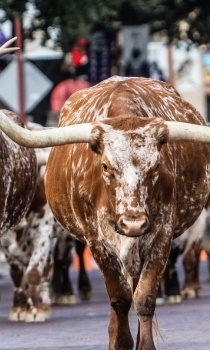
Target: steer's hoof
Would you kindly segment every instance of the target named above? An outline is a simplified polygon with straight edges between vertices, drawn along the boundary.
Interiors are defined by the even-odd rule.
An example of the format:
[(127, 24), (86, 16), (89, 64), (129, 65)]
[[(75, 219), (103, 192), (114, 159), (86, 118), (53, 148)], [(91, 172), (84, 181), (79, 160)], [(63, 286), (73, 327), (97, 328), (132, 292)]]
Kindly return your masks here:
[(185, 289), (181, 291), (181, 294), (184, 299), (194, 299), (201, 296), (202, 294), (202, 290), (199, 286), (198, 288), (185, 288)]
[(76, 298), (74, 294), (70, 295), (66, 295), (56, 294), (53, 297), (53, 304), (58, 305), (75, 305), (76, 303)]
[(156, 298), (156, 306), (159, 306), (164, 304), (165, 300), (164, 301), (164, 296), (163, 294), (161, 285), (159, 285)]
[(202, 295), (202, 288), (200, 287), (196, 288), (195, 289), (196, 297), (201, 297)]
[(165, 301), (163, 297), (157, 297), (156, 300), (156, 306), (158, 306), (163, 305)]
[(61, 302), (62, 304), (69, 305), (75, 305), (76, 303), (76, 299), (75, 295), (68, 295), (64, 296), (62, 301)]
[(92, 294), (91, 290), (88, 288), (84, 288), (79, 291), (79, 296), (82, 301), (87, 301), (91, 300)]
[(34, 307), (27, 310), (25, 318), (25, 322), (29, 323), (34, 322), (44, 322), (50, 318), (51, 316), (51, 307), (49, 306), (45, 306), (41, 308), (38, 308)]
[(51, 318), (52, 314), (52, 310), (51, 305), (43, 304), (42, 307), (41, 307), (45, 315), (45, 319), (48, 320)]
[(25, 308), (17, 307), (13, 307), (10, 312), (9, 316), (9, 320), (13, 322), (21, 322), (25, 321), (26, 310)]
[(168, 299), (169, 303), (174, 304), (181, 303), (182, 299), (182, 296), (180, 295), (170, 295), (172, 296), (168, 296)]

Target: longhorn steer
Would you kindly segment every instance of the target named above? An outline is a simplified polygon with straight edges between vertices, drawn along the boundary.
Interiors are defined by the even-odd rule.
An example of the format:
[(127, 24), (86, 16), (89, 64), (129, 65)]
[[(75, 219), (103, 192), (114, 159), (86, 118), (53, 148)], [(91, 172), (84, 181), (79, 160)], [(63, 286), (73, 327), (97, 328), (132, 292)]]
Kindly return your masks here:
[(73, 249), (75, 249), (79, 264), (77, 283), (77, 287), (79, 294), (79, 298), (82, 300), (90, 300), (92, 295), (92, 289), (88, 274), (86, 270), (85, 262), (84, 257), (84, 252), (86, 247), (84, 243), (80, 241), (73, 239), (65, 230), (61, 229), (61, 226), (56, 222), (56, 230), (57, 240), (54, 252), (54, 263), (52, 283), (52, 300), (54, 304), (74, 304), (76, 300), (70, 274), (70, 268), (73, 262)]
[[(206, 206), (203, 210), (200, 215), (191, 227), (186, 230), (183, 234), (173, 241), (172, 246), (163, 277), (163, 280), (158, 291), (158, 298), (155, 305), (164, 303), (164, 293), (170, 303), (177, 303), (181, 302), (182, 298), (195, 298), (201, 296), (202, 292), (202, 286), (200, 282), (199, 273), (200, 258), (201, 250), (208, 247), (209, 244), (204, 243), (210, 241), (208, 235), (208, 225), (209, 211)], [(181, 258), (182, 262), (184, 275), (183, 285), (180, 289), (180, 285), (178, 273), (176, 265), (177, 265), (178, 257)]]
[(29, 209), (26, 215), (25, 225), (9, 231), (0, 240), (0, 244), (10, 267), (10, 274), (13, 282), (14, 288), (13, 306), (10, 312), (9, 320), (14, 321), (39, 322), (46, 321), (51, 315), (51, 293), (50, 289), (53, 266), (53, 253), (56, 241), (55, 233), (53, 229), (54, 223), (54, 217), (47, 203), (44, 188), (44, 173), (45, 167), (41, 166), (37, 180), (35, 193)]
[[(11, 228), (18, 224), (27, 211), (34, 194), (36, 182), (37, 170), (37, 166), (35, 153), (33, 149), (29, 149), (18, 145), (5, 135), (4, 133), (0, 132), (0, 177), (1, 181), (0, 192), (0, 237), (4, 234)], [(5, 110), (6, 115), (19, 125), (23, 127), (23, 123), (20, 118), (13, 113)]]
[(155, 350), (152, 332), (152, 320), (155, 309), (156, 292), (169, 255), (172, 240), (182, 234), (196, 220), (206, 203), (209, 192), (209, 171), (210, 147), (204, 142), (210, 142), (210, 131), (202, 118), (195, 108), (181, 98), (174, 88), (163, 82), (142, 78), (113, 77), (88, 89), (77, 92), (68, 99), (61, 111), (59, 128), (48, 132), (37, 131), (32, 133), (19, 129), (0, 113), (2, 127), (14, 140), (30, 147), (60, 145), (52, 149), (47, 165), (46, 176), (46, 195), (54, 215), (65, 229), (79, 239), (87, 243), (103, 275), (110, 301), (109, 349), (132, 350), (134, 344), (129, 327), (128, 314), (133, 300), (140, 324), (136, 349), (141, 350)]
[[(36, 188), (34, 196), (25, 218), (25, 224), (12, 230), (8, 230), (7, 234), (0, 238), (0, 246), (4, 253), (7, 261), (10, 267), (10, 273), (14, 287), (13, 306), (10, 311), (9, 318), (10, 321), (41, 322), (48, 320), (51, 316), (51, 305), (53, 302), (57, 304), (74, 304), (76, 300), (71, 282), (69, 271), (73, 256), (73, 247), (75, 246), (80, 261), (80, 265), (78, 281), (78, 287), (81, 299), (86, 300), (90, 298), (91, 287), (83, 261), (83, 251), (86, 246), (82, 243), (74, 240), (68, 233), (64, 231), (54, 218), (52, 213), (46, 200), (44, 184), (44, 175), (45, 165), (39, 168)], [(41, 159), (44, 164), (49, 152), (41, 152), (36, 152), (39, 164)], [(80, 245), (84, 246), (83, 249)]]

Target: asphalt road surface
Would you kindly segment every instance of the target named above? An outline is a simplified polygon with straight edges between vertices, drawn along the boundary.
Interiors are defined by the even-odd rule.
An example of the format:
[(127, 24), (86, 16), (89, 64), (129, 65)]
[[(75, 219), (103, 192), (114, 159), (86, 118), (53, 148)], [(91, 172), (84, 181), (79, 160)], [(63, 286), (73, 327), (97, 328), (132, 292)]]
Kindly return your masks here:
[[(108, 350), (108, 337), (109, 307), (108, 298), (106, 292), (99, 270), (95, 269), (88, 272), (92, 283), (93, 292), (91, 301), (87, 302), (83, 302), (78, 299), (76, 305), (72, 306), (59, 306), (53, 307), (52, 318), (45, 323), (35, 323), (31, 324), (11, 322), (8, 321), (8, 317), (9, 311), (12, 305), (12, 284), (8, 272), (8, 268), (6, 264), (0, 262), (0, 292), (1, 296), (0, 307), (0, 350), (58, 350), (62, 349), (81, 350)], [(158, 324), (159, 334), (156, 338), (156, 342), (157, 350), (210, 350), (210, 283), (206, 281), (207, 277), (207, 265), (205, 261), (201, 263), (201, 278), (203, 289), (203, 296), (198, 299), (192, 300), (185, 300), (176, 305), (172, 305), (167, 302), (163, 305), (156, 308), (156, 320)], [(137, 328), (137, 318), (133, 309), (130, 311), (130, 321), (131, 329), (134, 339), (136, 338)], [(73, 271), (73, 281), (76, 293), (76, 283), (77, 273)], [(183, 277), (183, 274), (180, 261), (178, 265), (181, 281)]]

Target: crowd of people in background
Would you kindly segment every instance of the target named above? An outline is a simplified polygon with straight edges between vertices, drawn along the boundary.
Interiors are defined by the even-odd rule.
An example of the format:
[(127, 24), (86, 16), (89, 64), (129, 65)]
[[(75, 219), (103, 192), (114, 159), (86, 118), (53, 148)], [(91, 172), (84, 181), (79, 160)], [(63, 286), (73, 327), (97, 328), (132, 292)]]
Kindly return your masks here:
[[(68, 72), (71, 77), (77, 79), (84, 79), (89, 81), (91, 85), (96, 84), (105, 79), (109, 78), (112, 74), (112, 69), (113, 61), (117, 59), (112, 54), (110, 39), (103, 27), (94, 31), (92, 42), (90, 44), (85, 38), (77, 38), (72, 50), (65, 55), (61, 70)], [(142, 53), (139, 48), (134, 48), (131, 52), (131, 56), (129, 60), (122, 69), (122, 74), (129, 77), (133, 76), (151, 78), (164, 81), (163, 70), (159, 67), (157, 62), (150, 62), (141, 59)], [(120, 75), (120, 71), (116, 72)]]
[[(122, 64), (121, 53), (122, 49), (117, 47), (115, 34), (106, 29), (101, 23), (95, 23), (92, 28), (90, 41), (82, 37), (77, 37), (71, 47), (70, 51), (65, 54), (63, 60), (51, 64), (47, 63), (33, 62), (48, 78), (52, 80), (54, 88), (31, 113), (34, 121), (43, 125), (47, 125), (48, 113), (54, 113), (58, 110), (63, 102), (63, 95), (67, 99), (70, 90), (75, 92), (78, 88), (85, 88), (96, 84), (106, 79), (115, 74), (127, 76), (135, 76), (165, 80), (162, 71), (158, 66), (157, 62), (150, 63), (146, 60), (142, 60), (142, 53), (139, 48), (135, 48), (131, 51), (130, 60)], [(58, 85), (62, 83), (62, 100), (58, 103), (56, 109), (52, 105), (52, 96), (56, 95), (54, 90), (58, 91)], [(61, 96), (59, 91), (58, 98)], [(64, 91), (66, 85), (66, 92)], [(86, 82), (83, 84), (80, 82)]]

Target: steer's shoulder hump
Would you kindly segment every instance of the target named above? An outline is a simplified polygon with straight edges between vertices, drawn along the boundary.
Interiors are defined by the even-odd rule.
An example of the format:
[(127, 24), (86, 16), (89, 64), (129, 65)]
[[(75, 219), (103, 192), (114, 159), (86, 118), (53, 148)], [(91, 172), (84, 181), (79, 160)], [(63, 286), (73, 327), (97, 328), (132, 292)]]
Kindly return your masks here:
[(99, 120), (106, 118), (120, 116), (131, 113), (135, 116), (152, 118), (153, 117), (160, 117), (166, 120), (183, 121), (187, 121), (198, 124), (203, 124), (204, 122), (202, 118), (193, 106), (186, 101), (182, 99), (178, 92), (168, 83), (152, 79), (137, 77), (127, 77), (113, 76), (92, 87), (79, 91), (70, 96), (65, 103), (61, 111), (59, 125), (62, 126)]

